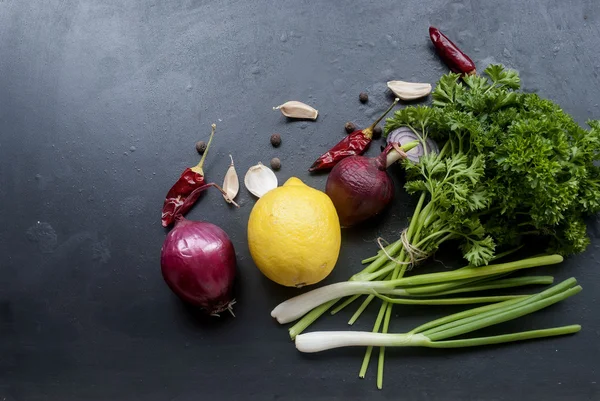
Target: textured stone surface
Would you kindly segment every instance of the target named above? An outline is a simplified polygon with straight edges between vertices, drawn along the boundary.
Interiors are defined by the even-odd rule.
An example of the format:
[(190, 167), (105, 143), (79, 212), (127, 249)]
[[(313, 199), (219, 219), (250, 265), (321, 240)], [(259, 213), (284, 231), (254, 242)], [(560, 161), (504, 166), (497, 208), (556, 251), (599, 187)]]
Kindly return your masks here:
[[(587, 0), (573, 2), (551, 1), (329, 1), (60, 0), (38, 1), (0, 0), (0, 341), (0, 400), (324, 400), (328, 399), (375, 400), (563, 400), (600, 398), (598, 294), (600, 290), (598, 221), (590, 221), (590, 250), (554, 268), (535, 271), (563, 278), (576, 275), (585, 289), (581, 294), (538, 314), (485, 331), (489, 333), (581, 323), (584, 331), (572, 337), (466, 350), (388, 350), (384, 392), (375, 391), (375, 363), (362, 381), (357, 378), (363, 350), (351, 349), (307, 356), (298, 353), (282, 328), (268, 316), (272, 306), (300, 291), (278, 287), (262, 277), (250, 260), (245, 241), (245, 227), (254, 199), (243, 187), (237, 199), (242, 209), (227, 208), (220, 194), (210, 190), (188, 217), (217, 223), (230, 234), (238, 253), (239, 279), (235, 319), (204, 319), (181, 305), (164, 285), (159, 268), (159, 255), (164, 233), (158, 215), (166, 192), (184, 168), (197, 162), (196, 141), (207, 139), (213, 121), (219, 126), (205, 169), (208, 179), (221, 183), (232, 153), (241, 178), (250, 165), (281, 158), (280, 183), (294, 174), (316, 188), (324, 188), (325, 175), (309, 176), (306, 170), (315, 158), (344, 135), (344, 122), (367, 126), (391, 101), (384, 82), (394, 79), (434, 83), (446, 69), (433, 53), (426, 30), (432, 23), (463, 47), (481, 70), (489, 62), (501, 62), (520, 71), (525, 89), (556, 100), (582, 124), (587, 118), (600, 118), (600, 53), (600, 2)], [(415, 203), (397, 188), (398, 198), (382, 219), (362, 229), (345, 232), (340, 263), (327, 282), (345, 279), (360, 267), (357, 261), (375, 252), (374, 238), (396, 239)], [(461, 308), (396, 307), (391, 331), (400, 331)], [(316, 122), (290, 122), (270, 108), (291, 99), (314, 105), (321, 112)], [(314, 329), (345, 329), (349, 312), (317, 322)], [(376, 311), (370, 308), (355, 328), (370, 330)], [(280, 148), (271, 148), (268, 137), (277, 131), (284, 139)], [(364, 106), (357, 98), (362, 90), (370, 95)]]

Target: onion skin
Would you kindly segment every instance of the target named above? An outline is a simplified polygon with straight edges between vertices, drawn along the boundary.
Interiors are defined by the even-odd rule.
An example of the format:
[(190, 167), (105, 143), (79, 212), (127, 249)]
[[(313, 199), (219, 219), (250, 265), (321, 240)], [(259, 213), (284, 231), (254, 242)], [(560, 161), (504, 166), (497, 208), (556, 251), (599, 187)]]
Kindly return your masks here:
[(332, 170), (329, 175), (326, 186), (326, 193), (331, 199), (337, 211), (342, 227), (350, 227), (362, 222), (379, 213), (392, 201), (394, 193), (394, 184), (386, 170), (385, 157), (386, 151), (377, 158), (369, 158), (362, 156), (352, 156), (341, 160)]
[[(407, 158), (414, 163), (418, 163), (421, 157), (425, 154), (424, 144), (419, 132), (419, 135), (409, 127), (404, 126), (396, 129), (388, 133), (387, 138), (387, 144), (395, 142), (402, 146), (406, 145), (412, 141), (418, 141), (417, 146), (406, 152)], [(428, 137), (424, 142), (427, 153), (439, 153), (439, 148), (436, 142)]]
[(192, 221), (179, 217), (173, 230), (168, 233), (161, 251), (161, 268), (163, 277), (167, 284), (174, 293), (184, 301), (202, 308), (210, 315), (215, 315), (231, 308), (233, 284), (236, 272), (236, 257), (234, 248), (227, 234), (219, 227), (210, 223)]

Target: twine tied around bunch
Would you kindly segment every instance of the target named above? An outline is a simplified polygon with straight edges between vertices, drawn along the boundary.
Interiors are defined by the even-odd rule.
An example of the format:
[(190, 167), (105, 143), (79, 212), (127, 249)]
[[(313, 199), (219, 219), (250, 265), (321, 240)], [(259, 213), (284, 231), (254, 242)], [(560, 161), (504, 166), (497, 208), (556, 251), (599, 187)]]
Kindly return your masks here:
[(401, 240), (404, 250), (409, 256), (409, 261), (407, 262), (398, 260), (398, 259), (391, 256), (387, 251), (382, 243), (384, 242), (388, 245), (387, 241), (381, 237), (377, 237), (377, 242), (381, 250), (386, 256), (389, 260), (395, 263), (402, 265), (409, 265), (409, 270), (418, 263), (428, 258), (428, 254), (415, 246), (411, 244), (407, 237), (407, 229), (404, 229), (401, 234)]

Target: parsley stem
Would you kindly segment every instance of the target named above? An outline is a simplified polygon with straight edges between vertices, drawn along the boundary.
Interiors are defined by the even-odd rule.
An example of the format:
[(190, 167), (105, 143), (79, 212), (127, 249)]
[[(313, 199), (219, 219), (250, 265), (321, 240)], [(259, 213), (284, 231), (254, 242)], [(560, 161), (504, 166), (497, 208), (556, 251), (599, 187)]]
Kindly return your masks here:
[(540, 235), (540, 231), (538, 230), (529, 230), (531, 231), (526, 231), (518, 233), (521, 235)]
[(514, 248), (504, 252), (494, 255), (494, 257), (492, 257), (491, 261), (494, 261), (500, 259), (509, 255), (522, 249), (524, 245), (521, 245)]
[[(364, 264), (370, 263), (374, 261), (380, 256), (385, 255), (384, 251), (383, 250), (379, 250), (376, 255), (373, 256), (369, 258), (365, 259), (362, 260), (361, 263)], [(394, 244), (395, 244), (402, 241), (399, 240), (395, 242), (388, 245), (384, 247), (384, 249), (389, 254)]]
[[(378, 270), (371, 272), (366, 269), (354, 275), (350, 280), (363, 281), (369, 281), (373, 280), (387, 272), (394, 270), (397, 264), (390, 260), (390, 263), (378, 267)], [(418, 248), (425, 245), (430, 241), (444, 234), (448, 234), (435, 244), (436, 247), (448, 240), (455, 238), (456, 233), (445, 229), (433, 233), (416, 244), (415, 247)], [(392, 252), (398, 249), (394, 247), (389, 250), (385, 249), (391, 257), (396, 255)], [(400, 240), (391, 245), (400, 244), (402, 247), (401, 240)], [(389, 260), (388, 256), (383, 255), (385, 259)]]
[(438, 155), (438, 156), (440, 159), (444, 157), (449, 149), (450, 143), (452, 141), (446, 141), (446, 142), (440, 151)]
[[(358, 275), (371, 273), (377, 270), (383, 266), (390, 259), (386, 255), (382, 253), (382, 255), (378, 256), (373, 262), (359, 273), (358, 273), (351, 277), (350, 281), (351, 280)], [(399, 252), (402, 247), (402, 241), (398, 241), (393, 243), (390, 248), (385, 250), (391, 255), (395, 255), (398, 251)]]
[[(371, 273), (377, 270), (383, 266), (389, 259), (386, 254), (382, 252), (382, 254), (376, 258), (373, 262), (359, 273), (357, 274), (364, 274)], [(422, 193), (420, 197), (410, 222), (409, 226), (407, 230), (407, 237), (411, 236), (414, 229), (415, 222), (420, 213), (426, 198), (426, 194)], [(397, 254), (402, 248), (402, 242), (403, 241), (399, 240), (385, 248), (389, 255), (393, 255)], [(350, 279), (352, 280), (357, 275), (355, 275)]]

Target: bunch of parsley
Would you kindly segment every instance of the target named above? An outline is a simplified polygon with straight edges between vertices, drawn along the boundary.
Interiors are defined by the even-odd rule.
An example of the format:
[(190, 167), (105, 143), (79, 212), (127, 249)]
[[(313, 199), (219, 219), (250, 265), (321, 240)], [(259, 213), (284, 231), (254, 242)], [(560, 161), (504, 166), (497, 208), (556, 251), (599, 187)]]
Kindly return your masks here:
[(485, 71), (486, 76), (466, 76), (461, 78), (458, 74), (449, 74), (442, 77), (433, 92), (433, 107), (409, 107), (395, 113), (386, 123), (386, 133), (402, 126), (410, 127), (421, 140), (431, 137), (441, 145), (440, 153), (427, 155), (417, 164), (405, 162), (408, 182), (405, 187), (409, 193), (420, 193), (427, 202), (412, 220), (417, 219), (413, 232), (420, 235), (411, 242), (420, 242), (419, 248), (430, 254), (444, 241), (459, 238), (464, 257), (473, 265), (487, 264), (494, 256), (495, 247), (519, 245), (524, 236), (535, 235), (548, 239), (549, 251), (565, 255), (582, 252), (589, 243), (584, 218), (600, 211), (600, 168), (594, 164), (600, 154), (600, 121), (589, 121), (590, 130), (583, 129), (556, 104), (535, 94), (518, 92), (520, 81), (518, 74), (499, 65), (490, 65)]

